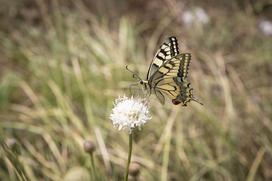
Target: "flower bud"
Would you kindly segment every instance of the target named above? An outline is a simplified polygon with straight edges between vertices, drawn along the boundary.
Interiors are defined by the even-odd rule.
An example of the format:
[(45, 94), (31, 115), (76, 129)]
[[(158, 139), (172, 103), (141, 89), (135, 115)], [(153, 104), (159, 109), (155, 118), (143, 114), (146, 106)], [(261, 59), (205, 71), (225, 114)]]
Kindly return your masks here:
[(96, 148), (95, 144), (93, 142), (89, 140), (85, 140), (83, 145), (84, 149), (85, 152), (90, 153), (90, 154), (94, 152)]
[(137, 177), (139, 175), (140, 171), (140, 165), (137, 163), (131, 163), (130, 167), (129, 168), (129, 174), (133, 177)]

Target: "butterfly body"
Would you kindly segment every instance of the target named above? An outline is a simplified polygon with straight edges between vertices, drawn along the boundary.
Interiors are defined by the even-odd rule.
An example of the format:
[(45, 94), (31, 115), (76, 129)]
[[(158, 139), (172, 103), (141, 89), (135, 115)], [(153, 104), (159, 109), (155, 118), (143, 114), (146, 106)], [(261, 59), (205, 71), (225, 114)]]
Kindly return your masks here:
[(198, 102), (193, 96), (192, 89), (187, 81), (187, 77), (191, 58), (191, 54), (187, 53), (179, 53), (178, 42), (175, 37), (169, 37), (160, 47), (152, 61), (148, 70), (146, 80), (140, 80), (140, 84), (142, 84), (144, 88), (150, 93), (154, 93), (162, 104), (166, 103), (165, 102), (165, 95), (171, 99), (173, 104), (176, 105), (182, 103), (183, 106), (186, 106), (189, 101), (193, 100)]

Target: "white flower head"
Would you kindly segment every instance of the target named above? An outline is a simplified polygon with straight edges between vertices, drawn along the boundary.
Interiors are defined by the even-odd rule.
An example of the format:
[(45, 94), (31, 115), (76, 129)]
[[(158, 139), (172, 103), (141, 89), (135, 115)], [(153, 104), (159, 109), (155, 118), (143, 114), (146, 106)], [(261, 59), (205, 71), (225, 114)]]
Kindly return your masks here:
[(137, 127), (139, 128), (149, 120), (151, 119), (148, 103), (146, 99), (142, 98), (134, 98), (133, 96), (129, 98), (125, 96), (121, 97), (120, 97), (115, 100), (114, 107), (110, 116), (110, 118), (114, 126), (118, 128), (119, 130), (126, 129), (130, 134), (132, 130)]

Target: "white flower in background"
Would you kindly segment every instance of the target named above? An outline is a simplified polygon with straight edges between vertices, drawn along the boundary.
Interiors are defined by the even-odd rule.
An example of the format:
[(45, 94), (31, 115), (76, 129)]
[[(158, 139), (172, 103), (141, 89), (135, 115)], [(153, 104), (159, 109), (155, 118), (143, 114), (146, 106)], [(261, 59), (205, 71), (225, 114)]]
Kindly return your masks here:
[(194, 24), (198, 25), (196, 24), (204, 25), (208, 23), (209, 23), (210, 19), (208, 15), (203, 8), (197, 7), (193, 10), (189, 10), (185, 11), (182, 15), (182, 21), (188, 26), (190, 26)]
[(182, 16), (182, 18), (183, 22), (187, 25), (191, 25), (193, 21), (194, 17), (192, 12), (190, 11), (185, 11)]
[(210, 19), (208, 15), (207, 14), (204, 9), (198, 7), (198, 8), (195, 9), (195, 14), (196, 18), (200, 23), (205, 24), (209, 23)]
[(125, 96), (121, 97), (120, 97), (115, 100), (114, 107), (110, 116), (110, 118), (114, 126), (118, 128), (120, 130), (124, 129), (129, 131), (130, 134), (132, 130), (137, 127), (139, 128), (149, 120), (151, 119), (151, 117), (149, 111), (148, 103), (147, 103), (146, 99), (141, 98), (137, 98), (131, 97), (129, 98)]
[(272, 36), (272, 22), (267, 20), (261, 20), (259, 24), (259, 27), (262, 32), (267, 36)]

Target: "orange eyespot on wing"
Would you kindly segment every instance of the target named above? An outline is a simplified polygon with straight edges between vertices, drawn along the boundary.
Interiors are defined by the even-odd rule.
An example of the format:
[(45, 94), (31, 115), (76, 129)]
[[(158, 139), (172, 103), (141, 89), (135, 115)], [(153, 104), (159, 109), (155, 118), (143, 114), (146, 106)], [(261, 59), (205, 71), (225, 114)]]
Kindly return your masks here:
[(172, 99), (172, 103), (175, 105), (177, 105), (181, 103), (180, 101), (176, 99)]

